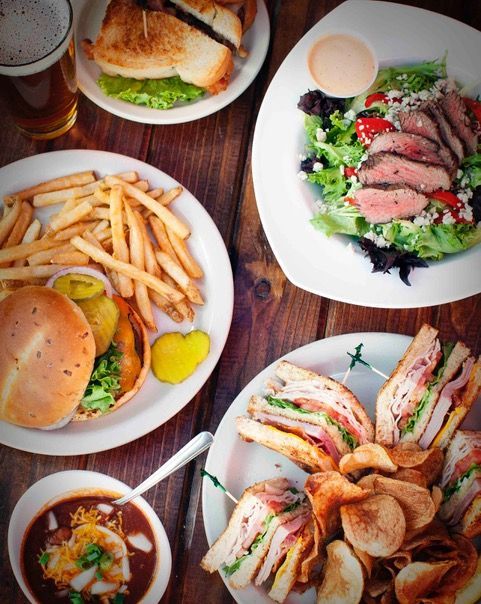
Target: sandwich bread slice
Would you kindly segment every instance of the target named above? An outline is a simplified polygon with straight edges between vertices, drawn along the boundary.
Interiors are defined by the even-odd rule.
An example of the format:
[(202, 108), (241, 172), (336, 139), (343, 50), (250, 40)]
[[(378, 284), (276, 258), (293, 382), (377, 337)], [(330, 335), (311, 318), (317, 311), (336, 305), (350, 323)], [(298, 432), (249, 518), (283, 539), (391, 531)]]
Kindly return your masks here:
[(481, 533), (481, 432), (458, 430), (447, 448), (444, 466), (441, 481), (444, 496), (440, 511), (441, 518), (451, 525), (456, 526), (467, 538), (473, 538)]
[(284, 383), (272, 381), (268, 384), (264, 396), (252, 396), (247, 409), (248, 417), (237, 417), (236, 422), (237, 430), (244, 440), (257, 442), (285, 455), (308, 472), (335, 470), (338, 462), (343, 455), (350, 452), (357, 446), (373, 440), (374, 428), (362, 405), (348, 388), (332, 379), (296, 366), (289, 362), (283, 360), (276, 369), (276, 376)]
[(395, 369), (378, 393), (376, 404), (376, 442), (386, 446), (393, 446), (400, 442), (413, 442), (425, 449), (431, 446), (446, 448), (454, 432), (461, 423), (481, 391), (481, 360), (474, 357), (468, 347), (461, 342), (454, 345), (440, 343), (437, 330), (425, 324), (413, 340)]
[(286, 542), (292, 546), (294, 539), (301, 531), (310, 518), (310, 508), (304, 493), (299, 492), (284, 478), (278, 478), (257, 483), (245, 490), (233, 512), (227, 527), (205, 555), (201, 562), (202, 568), (211, 573), (222, 568), (231, 586), (236, 589), (243, 588), (256, 578), (257, 585), (268, 578), (273, 567), (286, 552)]

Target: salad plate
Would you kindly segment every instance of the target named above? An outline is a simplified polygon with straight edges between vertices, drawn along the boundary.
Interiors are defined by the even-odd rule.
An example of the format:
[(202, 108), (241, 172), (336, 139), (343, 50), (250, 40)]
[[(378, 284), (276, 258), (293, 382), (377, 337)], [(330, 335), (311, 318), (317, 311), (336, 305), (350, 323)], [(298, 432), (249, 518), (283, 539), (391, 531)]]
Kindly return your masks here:
[[(297, 108), (300, 97), (309, 90), (317, 88), (309, 73), (307, 59), (310, 48), (324, 33), (346, 31), (367, 41), (375, 52), (380, 68), (419, 64), (447, 57), (447, 75), (464, 86), (481, 81), (481, 66), (477, 58), (481, 53), (481, 33), (455, 20), (424, 10), (381, 1), (347, 0), (320, 21), (303, 37), (286, 58), (273, 79), (262, 104), (256, 126), (253, 145), (253, 179), (259, 213), (267, 238), (282, 269), (292, 283), (310, 292), (336, 300), (370, 307), (393, 308), (425, 307), (459, 300), (481, 292), (481, 274), (477, 268), (481, 260), (481, 248), (479, 244), (458, 253), (447, 254), (440, 260), (427, 260), (428, 268), (417, 268), (409, 274), (410, 288), (400, 280), (397, 269), (392, 269), (390, 274), (372, 273), (372, 265), (351, 237), (336, 234), (328, 237), (310, 223), (318, 211), (316, 200), (322, 198), (322, 187), (299, 179), (300, 159), (305, 153), (307, 139), (304, 124), (305, 114)], [(396, 25), (395, 35), (386, 35), (386, 23)], [(480, 93), (470, 90), (470, 97)]]
[[(303, 489), (307, 474), (287, 458), (256, 443), (248, 443), (241, 440), (236, 431), (235, 418), (245, 414), (250, 397), (263, 391), (266, 380), (273, 377), (275, 369), (281, 359), (278, 359), (255, 377), (237, 396), (223, 417), (216, 431), (214, 443), (209, 451), (205, 468), (211, 474), (217, 477), (221, 484), (236, 497), (240, 497), (244, 489), (259, 481), (273, 478), (286, 477), (299, 489)], [(353, 352), (357, 344), (364, 343), (363, 358), (378, 370), (389, 375), (413, 339), (407, 336), (389, 333), (353, 333), (328, 338), (308, 344), (289, 353), (283, 358), (295, 364), (341, 381), (349, 365), (350, 359), (346, 352)], [(210, 546), (226, 528), (234, 506), (231, 500), (209, 480), (204, 480), (202, 496), (203, 517), (207, 540)], [(357, 365), (348, 376), (346, 383), (366, 409), (370, 417), (374, 420), (376, 394), (385, 380), (365, 366)], [(220, 575), (235, 600), (239, 604), (268, 604), (272, 602), (264, 588), (251, 585), (241, 590), (233, 590), (226, 581), (221, 570)], [(311, 589), (302, 594), (291, 592), (285, 604), (313, 604), (316, 600), (315, 590)], [(481, 430), (481, 409), (475, 405), (463, 425), (465, 429)]]
[[(149, 332), (151, 344), (162, 333), (179, 331), (186, 333), (198, 328), (210, 336), (210, 351), (207, 357), (187, 379), (175, 386), (158, 381), (150, 371), (142, 387), (132, 400), (112, 413), (89, 421), (71, 422), (61, 429), (48, 431), (29, 429), (0, 421), (0, 443), (25, 451), (49, 455), (81, 455), (114, 448), (139, 438), (160, 426), (181, 410), (196, 394), (207, 380), (215, 367), (225, 344), (231, 323), (233, 307), (233, 279), (229, 258), (222, 238), (215, 224), (207, 212), (191, 193), (184, 189), (175, 202), (175, 212), (182, 221), (194, 227), (188, 242), (193, 254), (203, 268), (204, 276), (199, 285), (206, 303), (196, 309), (194, 323), (176, 323), (154, 307), (154, 316), (159, 330), (157, 334)], [(33, 156), (15, 162), (0, 169), (0, 199), (5, 194), (20, 190), (31, 185), (76, 171), (95, 170), (99, 176), (135, 170), (153, 186), (170, 189), (180, 184), (160, 170), (143, 162), (121, 155), (102, 151), (80, 150), (65, 150)], [(55, 211), (55, 206), (38, 209), (37, 216), (41, 221)]]
[(77, 77), (80, 90), (93, 102), (103, 109), (125, 119), (148, 124), (179, 124), (203, 118), (220, 110), (231, 103), (241, 95), (254, 80), (261, 68), (268, 50), (270, 31), (269, 17), (263, 0), (258, 0), (256, 20), (243, 39), (243, 44), (250, 54), (246, 59), (234, 58), (235, 68), (228, 86), (226, 90), (216, 95), (207, 94), (199, 100), (165, 110), (154, 109), (112, 98), (103, 93), (97, 83), (101, 71), (94, 61), (88, 60), (80, 44), (83, 39), (95, 40), (99, 30), (109, 0), (72, 0), (76, 24)]

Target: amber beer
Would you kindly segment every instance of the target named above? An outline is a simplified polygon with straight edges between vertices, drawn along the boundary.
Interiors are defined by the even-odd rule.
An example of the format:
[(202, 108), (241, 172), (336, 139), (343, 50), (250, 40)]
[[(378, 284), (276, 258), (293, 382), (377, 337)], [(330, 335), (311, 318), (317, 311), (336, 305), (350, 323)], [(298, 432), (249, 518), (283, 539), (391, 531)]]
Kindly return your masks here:
[(0, 0), (0, 92), (17, 126), (23, 134), (36, 139), (50, 139), (61, 135), (73, 126), (77, 115), (77, 90), (73, 36), (73, 11), (69, 0)]

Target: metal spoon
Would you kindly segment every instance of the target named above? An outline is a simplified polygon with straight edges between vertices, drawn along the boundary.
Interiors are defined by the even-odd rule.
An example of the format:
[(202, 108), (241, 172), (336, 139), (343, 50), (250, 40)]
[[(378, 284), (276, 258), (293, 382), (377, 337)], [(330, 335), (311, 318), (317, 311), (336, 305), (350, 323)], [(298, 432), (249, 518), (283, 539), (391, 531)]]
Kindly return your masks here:
[(212, 434), (206, 431), (198, 434), (156, 471), (144, 481), (129, 493), (113, 502), (115, 504), (122, 505), (143, 493), (202, 453), (212, 445), (214, 438)]

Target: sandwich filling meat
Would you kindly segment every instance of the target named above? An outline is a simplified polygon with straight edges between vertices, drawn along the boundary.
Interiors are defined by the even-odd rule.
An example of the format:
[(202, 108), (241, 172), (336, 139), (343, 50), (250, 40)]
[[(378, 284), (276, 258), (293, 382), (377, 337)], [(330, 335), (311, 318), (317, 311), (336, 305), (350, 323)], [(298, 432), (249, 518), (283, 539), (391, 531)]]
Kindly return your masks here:
[(334, 380), (295, 366), (288, 362), (282, 361), (276, 371), (276, 375), (282, 382), (270, 381), (263, 397), (259, 396), (252, 396), (247, 409), (249, 416), (237, 418), (237, 428), (242, 438), (258, 442), (282, 453), (309, 471), (319, 471), (336, 469), (340, 458), (359, 445), (372, 441), (374, 429), (363, 407), (349, 389)]
[(463, 431), (458, 429), (447, 450), (441, 483), (443, 490), (443, 501), (440, 511), (440, 515), (448, 524), (460, 526), (462, 533), (471, 538), (481, 534), (481, 432)]
[(98, 37), (94, 43), (84, 39), (83, 47), (87, 57), (95, 61), (103, 72), (98, 81), (99, 85), (108, 96), (158, 109), (171, 108), (176, 102), (187, 102), (197, 99), (206, 92), (217, 94), (227, 87), (234, 67), (233, 54), (239, 49), (242, 35), (242, 23), (234, 12), (212, 0), (174, 0), (163, 3), (160, 11), (155, 3), (145, 3), (148, 10), (143, 11), (135, 0), (110, 0)]
[(415, 442), (425, 449), (434, 446), (445, 448), (456, 429), (460, 424), (481, 391), (481, 363), (461, 341), (456, 344), (441, 344), (437, 337), (438, 331), (428, 325), (424, 325), (411, 344), (394, 371), (378, 393), (376, 408), (376, 441), (389, 446), (402, 442)]

